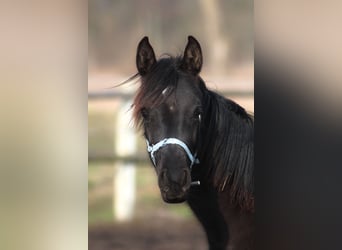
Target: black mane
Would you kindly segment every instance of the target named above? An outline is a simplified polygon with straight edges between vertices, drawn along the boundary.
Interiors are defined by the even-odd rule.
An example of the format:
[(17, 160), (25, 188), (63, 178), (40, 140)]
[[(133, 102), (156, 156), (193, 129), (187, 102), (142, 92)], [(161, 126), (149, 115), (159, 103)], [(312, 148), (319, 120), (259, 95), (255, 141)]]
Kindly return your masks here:
[(215, 186), (220, 191), (228, 189), (232, 200), (237, 202), (243, 207), (247, 209), (254, 209), (254, 145), (253, 141), (254, 133), (254, 118), (250, 115), (240, 106), (231, 100), (227, 99), (212, 91), (205, 89), (204, 107), (207, 109), (204, 112), (204, 120), (202, 130), (203, 137), (201, 143), (202, 145), (200, 153), (201, 160), (208, 169), (207, 173)]

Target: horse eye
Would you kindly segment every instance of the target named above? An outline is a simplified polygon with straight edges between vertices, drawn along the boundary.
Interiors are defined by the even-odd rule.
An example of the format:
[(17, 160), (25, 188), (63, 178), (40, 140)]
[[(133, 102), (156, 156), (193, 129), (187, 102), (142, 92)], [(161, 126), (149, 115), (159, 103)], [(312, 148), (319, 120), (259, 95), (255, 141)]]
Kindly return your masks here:
[(142, 117), (143, 117), (144, 120), (148, 119), (149, 115), (149, 113), (147, 109), (146, 108), (142, 108), (140, 112)]
[(194, 113), (194, 119), (200, 122), (201, 122), (202, 114), (202, 113), (201, 109), (196, 109), (196, 111)]

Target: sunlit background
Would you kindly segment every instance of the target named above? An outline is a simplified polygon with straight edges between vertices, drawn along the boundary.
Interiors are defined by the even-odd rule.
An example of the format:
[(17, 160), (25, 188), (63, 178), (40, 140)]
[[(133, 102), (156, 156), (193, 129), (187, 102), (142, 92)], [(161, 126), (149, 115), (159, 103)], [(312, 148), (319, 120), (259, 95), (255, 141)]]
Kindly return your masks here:
[(253, 95), (254, 91), (253, 10), (253, 2), (248, 0), (232, 1), (182, 1), (140, 0), (120, 1), (97, 0), (89, 2), (88, 110), (89, 162), (88, 180), (89, 198), (89, 249), (163, 249), (206, 249), (205, 236), (189, 208), (184, 204), (174, 205), (166, 204), (162, 201), (157, 184), (157, 178), (151, 165), (148, 160), (144, 141), (140, 132), (133, 129), (129, 110), (135, 90), (140, 83), (133, 83), (112, 89), (107, 89), (127, 79), (136, 73), (135, 58), (137, 44), (144, 36), (148, 36), (158, 58), (164, 54), (181, 55), (186, 44), (188, 35), (196, 36), (202, 47), (204, 63), (201, 75), (209, 87), (234, 100), (252, 113), (254, 109)]

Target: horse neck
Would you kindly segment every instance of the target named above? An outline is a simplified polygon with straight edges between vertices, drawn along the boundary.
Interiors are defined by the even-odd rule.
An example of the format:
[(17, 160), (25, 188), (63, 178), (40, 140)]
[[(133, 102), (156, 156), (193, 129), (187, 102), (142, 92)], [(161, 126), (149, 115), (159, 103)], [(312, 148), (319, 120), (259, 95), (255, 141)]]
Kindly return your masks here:
[(235, 190), (232, 194), (232, 196), (240, 197), (244, 193), (253, 192), (253, 144), (253, 123), (252, 119), (248, 117), (243, 108), (229, 100), (209, 90), (205, 95), (203, 106), (205, 108), (204, 112), (203, 123), (201, 127), (201, 145), (198, 156), (201, 162), (200, 171), (202, 179), (206, 178), (216, 187), (223, 190), (229, 183), (231, 189)]
[[(249, 139), (248, 135), (253, 133), (253, 121), (251, 117), (246, 113), (244, 109), (237, 104), (232, 101), (221, 96), (211, 91), (206, 90), (203, 100), (204, 113), (203, 122), (201, 126), (200, 141), (201, 139), (201, 149), (200, 151), (204, 154), (200, 155), (205, 158), (208, 152), (212, 152), (217, 145), (223, 139), (222, 136), (227, 137), (232, 133), (237, 133), (236, 128), (234, 131), (234, 127), (238, 127), (240, 132), (245, 136), (241, 136), (240, 141), (243, 145), (244, 141)], [(227, 140), (223, 143), (229, 143)], [(233, 108), (228, 108), (230, 106)]]

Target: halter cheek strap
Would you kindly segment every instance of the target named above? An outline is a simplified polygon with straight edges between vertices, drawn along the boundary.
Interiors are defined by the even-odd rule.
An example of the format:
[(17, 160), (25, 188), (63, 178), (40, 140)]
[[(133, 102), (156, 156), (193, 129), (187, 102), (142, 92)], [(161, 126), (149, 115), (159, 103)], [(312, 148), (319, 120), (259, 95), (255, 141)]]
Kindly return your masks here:
[(166, 138), (153, 145), (151, 145), (148, 140), (146, 140), (147, 146), (147, 151), (149, 152), (154, 165), (156, 166), (156, 162), (155, 160), (154, 153), (158, 151), (161, 148), (169, 144), (174, 144), (178, 145), (183, 148), (183, 149), (186, 153), (191, 163), (190, 165), (190, 169), (192, 169), (192, 166), (199, 163), (199, 159), (196, 157), (196, 153), (194, 154), (192, 154), (190, 150), (186, 144), (182, 141), (176, 138)]

